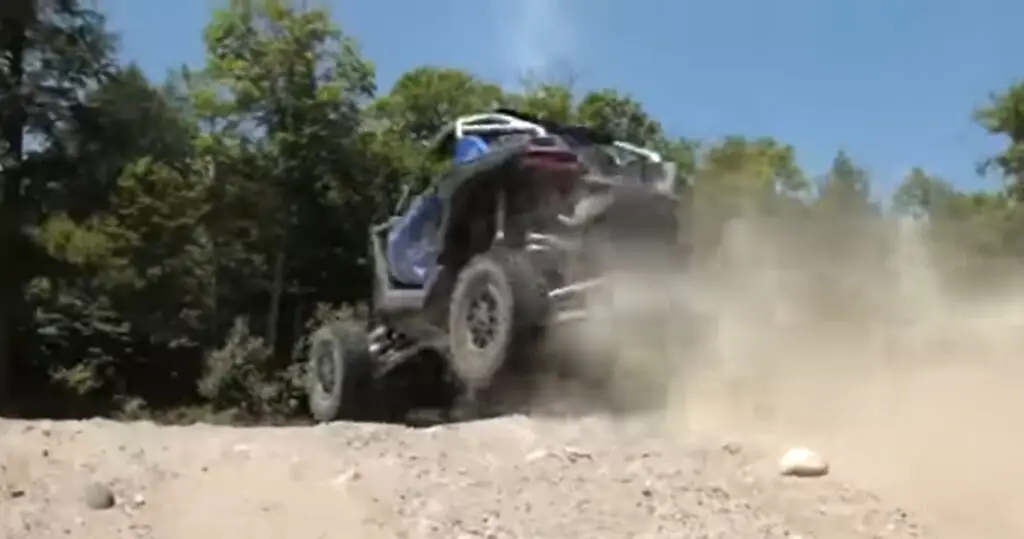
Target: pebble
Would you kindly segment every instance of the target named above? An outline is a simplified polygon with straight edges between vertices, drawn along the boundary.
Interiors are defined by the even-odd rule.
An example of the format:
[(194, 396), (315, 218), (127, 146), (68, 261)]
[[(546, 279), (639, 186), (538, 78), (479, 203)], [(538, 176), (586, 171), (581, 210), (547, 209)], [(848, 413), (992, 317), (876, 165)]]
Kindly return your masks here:
[(112, 508), (116, 502), (114, 494), (110, 488), (103, 484), (94, 482), (87, 485), (84, 490), (82, 498), (87, 507), (96, 510), (104, 510)]
[(778, 464), (779, 472), (782, 476), (805, 477), (819, 477), (828, 474), (829, 470), (829, 465), (826, 459), (815, 451), (802, 447), (795, 447), (786, 452), (779, 460)]

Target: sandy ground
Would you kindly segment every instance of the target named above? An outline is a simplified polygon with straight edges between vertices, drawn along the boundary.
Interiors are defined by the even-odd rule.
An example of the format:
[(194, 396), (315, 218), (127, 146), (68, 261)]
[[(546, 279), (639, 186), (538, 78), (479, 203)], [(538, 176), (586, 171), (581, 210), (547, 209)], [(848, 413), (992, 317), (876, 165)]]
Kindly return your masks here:
[[(938, 284), (934, 262), (911, 232), (887, 254), (794, 248), (785, 241), (792, 233), (773, 236), (754, 226), (733, 230), (719, 270), (690, 279), (690, 299), (716, 320), (713, 336), (702, 349), (672, 344), (686, 332), (670, 330), (668, 343), (656, 338), (658, 323), (624, 317), (614, 327), (584, 328), (579, 344), (611, 343), (623, 350), (621, 367), (667, 385), (670, 398), (656, 412), (630, 420), (586, 413), (565, 418), (522, 415), (425, 429), (341, 423), (310, 428), (161, 427), (145, 423), (123, 424), (100, 420), (62, 423), (0, 422), (0, 539), (139, 537), (164, 539), (261, 538), (595, 538), (880, 538), (913, 537), (1012, 539), (1024, 537), (1021, 443), (1024, 409), (1024, 288), (1007, 286), (984, 293), (954, 294)], [(826, 477), (798, 479), (779, 475), (776, 459), (792, 445), (808, 445), (828, 457), (832, 470)], [(114, 493), (114, 507), (96, 511), (85, 500), (104, 486)], [(656, 303), (644, 290), (625, 287), (616, 293), (634, 306)], [(654, 383), (619, 388), (620, 401), (653, 392)]]
[[(817, 537), (856, 538), (925, 536), (903, 509), (884, 506), (876, 497), (845, 484), (841, 476), (810, 479), (783, 478), (776, 473), (776, 450), (714, 440), (673, 443), (651, 433), (651, 424), (611, 422), (599, 417), (567, 420), (512, 417), (416, 430), (397, 426), (337, 424), (313, 428), (239, 429), (208, 426), (162, 427), (146, 423), (121, 424), (102, 420), (56, 423), (0, 422), (2, 486), (0, 521), (4, 538), (138, 538), (291, 537), (428, 538), (703, 537)], [(117, 504), (108, 510), (91, 510), (82, 497), (92, 482), (110, 486)]]

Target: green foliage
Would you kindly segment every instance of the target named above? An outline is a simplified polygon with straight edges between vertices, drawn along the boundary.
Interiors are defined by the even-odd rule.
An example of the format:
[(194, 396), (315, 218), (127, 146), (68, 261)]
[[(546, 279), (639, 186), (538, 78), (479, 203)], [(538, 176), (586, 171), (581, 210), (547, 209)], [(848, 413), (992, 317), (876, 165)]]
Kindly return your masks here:
[[(737, 217), (746, 216), (784, 231), (796, 247), (829, 253), (835, 263), (860, 264), (887, 248), (894, 234), (878, 217), (884, 211), (870, 193), (870, 174), (850, 155), (839, 151), (828, 171), (801, 170), (795, 147), (768, 136), (734, 135), (703, 142), (671, 133), (633, 97), (611, 87), (585, 91), (557, 81), (534, 80), (515, 92), (460, 69), (424, 65), (405, 72), (386, 92), (378, 92), (374, 66), (324, 10), (282, 0), (234, 0), (213, 12), (203, 35), (207, 59), (200, 68), (175, 70), (162, 85), (153, 85), (136, 65), (116, 65), (114, 45), (99, 14), (80, 2), (45, 3), (34, 26), (0, 18), (4, 62), (0, 64), (0, 282), (0, 389), (15, 389), (48, 404), (45, 413), (71, 415), (99, 413), (171, 421), (263, 421), (300, 415), (301, 358), (309, 332), (335, 317), (365, 319), (365, 309), (333, 309), (324, 305), (358, 305), (368, 296), (367, 227), (388, 216), (404, 186), (422, 187), (446, 165), (445, 156), (428, 155), (426, 142), (455, 117), (504, 105), (554, 120), (592, 125), (627, 141), (653, 147), (678, 165), (682, 212), (695, 223), (692, 238), (701, 264), (719, 260), (721, 240)], [(1024, 255), (1024, 216), (1016, 205), (1024, 195), (1024, 83), (995, 94), (975, 116), (982, 127), (1008, 144), (985, 164), (1007, 178), (1005, 192), (961, 192), (951, 183), (915, 167), (893, 195), (892, 213), (926, 222), (932, 247), (953, 282), (992, 277), (982, 269), (1017, 264)], [(826, 268), (805, 278), (822, 280), (822, 297), (837, 290)], [(19, 384), (4, 383), (8, 372), (18, 372)]]
[(663, 137), (662, 125), (645, 112), (641, 104), (630, 97), (610, 89), (604, 89), (587, 94), (578, 105), (577, 120), (605, 131), (619, 139), (638, 144), (650, 144)]
[(204, 371), (197, 384), (199, 394), (210, 402), (218, 412), (226, 413), (236, 420), (249, 420), (272, 417), (284, 417), (296, 415), (301, 397), (302, 372), (298, 363), (287, 369), (280, 369), (274, 360), (273, 353), (264, 339), (251, 333), (246, 319), (240, 317), (231, 328), (223, 345), (207, 354), (204, 363)]
[(867, 172), (855, 164), (849, 155), (841, 151), (835, 156), (831, 168), (819, 184), (815, 206), (821, 211), (834, 216), (855, 217), (877, 213), (877, 208), (870, 198), (870, 182)]
[(1013, 84), (1004, 91), (993, 94), (988, 104), (976, 111), (975, 118), (989, 133), (1007, 138), (1009, 142), (1002, 152), (986, 160), (983, 168), (988, 169), (995, 168), (1007, 178), (1009, 192), (1018, 200), (1024, 198), (1024, 80)]

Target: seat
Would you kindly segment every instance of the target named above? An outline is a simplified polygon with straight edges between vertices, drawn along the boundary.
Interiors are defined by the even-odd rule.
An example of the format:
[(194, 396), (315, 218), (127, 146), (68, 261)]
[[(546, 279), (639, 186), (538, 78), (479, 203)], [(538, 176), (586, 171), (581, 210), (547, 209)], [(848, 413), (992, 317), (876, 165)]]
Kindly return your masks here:
[(481, 137), (470, 135), (461, 137), (456, 141), (453, 159), (456, 164), (464, 164), (470, 162), (487, 153), (489, 146)]
[[(415, 198), (405, 213), (392, 228), (388, 235), (387, 256), (391, 275), (398, 282), (407, 286), (423, 286), (435, 269), (438, 243), (437, 234), (443, 212), (441, 200), (436, 194), (429, 192)], [(485, 154), (488, 150), (488, 145), (482, 138), (475, 136), (463, 136), (456, 141), (453, 160), (457, 165), (467, 163)]]

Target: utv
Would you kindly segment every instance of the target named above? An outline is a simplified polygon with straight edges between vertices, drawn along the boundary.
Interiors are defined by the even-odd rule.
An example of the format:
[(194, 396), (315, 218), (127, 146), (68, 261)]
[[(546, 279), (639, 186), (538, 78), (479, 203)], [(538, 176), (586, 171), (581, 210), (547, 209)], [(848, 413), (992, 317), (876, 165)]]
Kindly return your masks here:
[(626, 246), (650, 245), (685, 264), (686, 248), (680, 241), (675, 164), (663, 162), (658, 153), (615, 140), (587, 128), (545, 121), (509, 109), (459, 118), (437, 136), (433, 150), (455, 156), (451, 169), (410, 203), (400, 202), (395, 217), (372, 228), (369, 239), (374, 281), (370, 327), (349, 323), (322, 327), (312, 337), (309, 350), (309, 407), (317, 421), (365, 417), (396, 419), (414, 405), (471, 411), (478, 398), (506, 368), (536, 365), (538, 344), (552, 328), (588, 317), (587, 298), (599, 287), (610, 260)]

